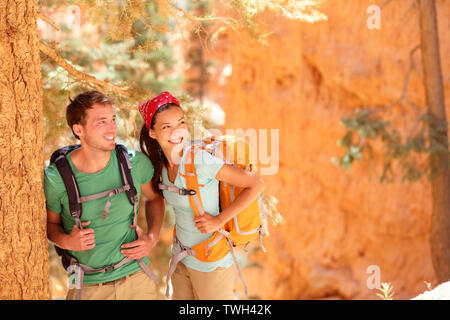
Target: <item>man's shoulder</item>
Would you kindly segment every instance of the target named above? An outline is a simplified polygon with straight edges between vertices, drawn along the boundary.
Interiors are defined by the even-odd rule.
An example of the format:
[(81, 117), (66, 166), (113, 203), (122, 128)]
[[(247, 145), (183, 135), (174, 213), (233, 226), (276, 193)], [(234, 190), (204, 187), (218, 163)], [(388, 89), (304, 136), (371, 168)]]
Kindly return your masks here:
[(65, 191), (65, 187), (64, 182), (55, 164), (53, 163), (48, 166), (48, 167), (44, 169), (44, 185), (46, 193), (50, 192), (50, 189), (52, 193), (56, 192), (58, 194), (63, 194)]
[[(129, 148), (127, 148), (127, 151), (130, 162), (132, 168), (131, 170), (133, 174), (137, 176), (140, 184), (147, 183), (151, 179), (153, 175), (154, 169), (153, 165), (149, 158), (143, 152), (139, 151)], [(135, 183), (139, 183), (136, 180)]]
[(149, 159), (145, 154), (140, 151), (135, 150), (130, 148), (127, 148), (127, 151), (129, 159), (132, 165), (138, 163), (151, 163)]
[(49, 180), (49, 182), (56, 183), (63, 182), (62, 179), (62, 178), (55, 164), (56, 163), (51, 163), (49, 166), (44, 169), (44, 175), (46, 180)]

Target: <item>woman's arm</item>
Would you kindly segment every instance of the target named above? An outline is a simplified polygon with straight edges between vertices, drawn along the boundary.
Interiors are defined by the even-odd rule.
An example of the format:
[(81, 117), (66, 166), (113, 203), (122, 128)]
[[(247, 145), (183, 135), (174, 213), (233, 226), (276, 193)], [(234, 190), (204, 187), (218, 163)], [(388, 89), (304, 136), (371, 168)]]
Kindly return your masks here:
[(146, 218), (148, 229), (148, 234), (154, 234), (158, 239), (162, 225), (164, 218), (165, 208), (165, 204), (164, 199), (160, 193), (154, 191), (152, 185), (152, 180), (146, 184), (141, 186), (141, 191), (146, 198), (145, 205)]
[(250, 205), (265, 188), (265, 184), (262, 178), (255, 174), (240, 168), (232, 165), (224, 164), (217, 174), (216, 179), (238, 187), (244, 188), (244, 190), (236, 197), (234, 201), (217, 216), (213, 216), (207, 213), (203, 216), (199, 217), (194, 217), (194, 221), (197, 228), (203, 233), (209, 233), (217, 230), (236, 215)]

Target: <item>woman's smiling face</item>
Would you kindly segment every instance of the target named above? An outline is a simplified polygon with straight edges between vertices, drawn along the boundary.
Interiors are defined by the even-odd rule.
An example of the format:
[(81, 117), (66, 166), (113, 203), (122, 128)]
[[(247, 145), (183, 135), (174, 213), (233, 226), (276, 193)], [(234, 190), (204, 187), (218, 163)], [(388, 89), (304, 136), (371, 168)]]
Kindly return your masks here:
[(166, 155), (170, 154), (174, 151), (181, 151), (188, 138), (188, 133), (183, 110), (179, 107), (175, 106), (171, 106), (155, 115), (154, 125), (149, 131), (150, 137), (157, 140)]

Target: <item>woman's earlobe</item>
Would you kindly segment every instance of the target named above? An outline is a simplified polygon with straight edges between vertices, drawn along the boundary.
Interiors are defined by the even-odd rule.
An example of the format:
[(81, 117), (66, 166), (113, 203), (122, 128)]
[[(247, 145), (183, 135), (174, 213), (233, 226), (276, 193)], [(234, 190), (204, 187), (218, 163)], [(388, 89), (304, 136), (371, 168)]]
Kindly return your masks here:
[(149, 137), (153, 139), (156, 139), (156, 136), (152, 129), (150, 129), (149, 132)]

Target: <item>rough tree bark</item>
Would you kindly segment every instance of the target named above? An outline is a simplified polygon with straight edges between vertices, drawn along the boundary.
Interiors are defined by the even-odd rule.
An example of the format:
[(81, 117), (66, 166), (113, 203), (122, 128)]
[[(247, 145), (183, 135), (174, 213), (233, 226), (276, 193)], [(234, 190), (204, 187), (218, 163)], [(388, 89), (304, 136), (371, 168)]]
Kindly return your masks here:
[(49, 286), (48, 247), (46, 236), (46, 225), (45, 202), (43, 191), (43, 163), (44, 134), (42, 100), (42, 90), (37, 25), (36, 1), (1, 0), (0, 5), (0, 299), (50, 299)]
[[(424, 74), (424, 83), (426, 91), (426, 99), (430, 114), (438, 121), (446, 121), (445, 104), (444, 92), (441, 68), (435, 2), (434, 0), (418, 0), (419, 5), (422, 59)], [(431, 247), (432, 261), (439, 283), (445, 282), (450, 279), (450, 170), (447, 169), (440, 172), (432, 181), (432, 200), (433, 206), (432, 210), (431, 233)], [(448, 165), (449, 160), (447, 152), (436, 152), (430, 156), (430, 164), (431, 168), (437, 168)], [(441, 134), (437, 142), (448, 148), (448, 134), (446, 128)]]

